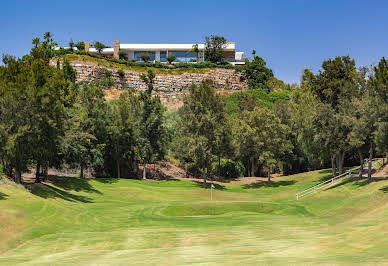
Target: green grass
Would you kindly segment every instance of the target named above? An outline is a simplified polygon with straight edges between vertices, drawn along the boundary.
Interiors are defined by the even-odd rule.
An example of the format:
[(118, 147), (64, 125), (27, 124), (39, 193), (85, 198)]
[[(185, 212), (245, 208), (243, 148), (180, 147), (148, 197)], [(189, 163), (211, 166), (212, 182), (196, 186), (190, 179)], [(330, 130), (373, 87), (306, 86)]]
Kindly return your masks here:
[(75, 265), (92, 264), (101, 265), (160, 264), (164, 265), (199, 264), (233, 265), (289, 264), (372, 264), (377, 265), (388, 264), (388, 180), (367, 184), (363, 180), (345, 183), (297, 202), (294, 194), (329, 177), (331, 170), (321, 170), (276, 179), (271, 186), (261, 182), (248, 185), (240, 182), (218, 183), (213, 191), (214, 200), (210, 202), (210, 190), (195, 182), (177, 180), (154, 182), (131, 180), (101, 179), (87, 181), (76, 178), (59, 178), (52, 182), (34, 188), (31, 193), (20, 186), (10, 185), (0, 185), (0, 264), (11, 265), (25, 264), (34, 265)]

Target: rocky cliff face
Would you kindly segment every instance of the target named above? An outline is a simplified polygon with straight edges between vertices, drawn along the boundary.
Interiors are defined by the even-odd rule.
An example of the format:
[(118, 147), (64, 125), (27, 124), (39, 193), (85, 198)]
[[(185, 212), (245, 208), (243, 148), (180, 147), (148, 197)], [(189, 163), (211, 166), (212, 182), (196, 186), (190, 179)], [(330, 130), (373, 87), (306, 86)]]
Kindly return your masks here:
[[(246, 90), (247, 88), (247, 83), (240, 81), (240, 74), (236, 73), (234, 69), (228, 69), (219, 68), (215, 69), (212, 69), (203, 73), (197, 73), (185, 72), (178, 74), (156, 74), (155, 83), (155, 87), (158, 88), (158, 93), (164, 103), (168, 106), (177, 106), (181, 105), (183, 95), (188, 92), (188, 91), (192, 83), (199, 85), (203, 80), (210, 79), (213, 81), (218, 90), (227, 93)], [(117, 71), (119, 69), (96, 65), (86, 62), (72, 62), (71, 64), (77, 72), (77, 81), (98, 81), (105, 78), (106, 69), (112, 72), (112, 77), (115, 82), (114, 89), (125, 90), (123, 89), (133, 88), (136, 90), (141, 91), (146, 89), (146, 84), (140, 80), (140, 76), (143, 72), (128, 70), (124, 70), (125, 74), (125, 77), (120, 77)], [(52, 61), (51, 64), (56, 66), (56, 61)]]

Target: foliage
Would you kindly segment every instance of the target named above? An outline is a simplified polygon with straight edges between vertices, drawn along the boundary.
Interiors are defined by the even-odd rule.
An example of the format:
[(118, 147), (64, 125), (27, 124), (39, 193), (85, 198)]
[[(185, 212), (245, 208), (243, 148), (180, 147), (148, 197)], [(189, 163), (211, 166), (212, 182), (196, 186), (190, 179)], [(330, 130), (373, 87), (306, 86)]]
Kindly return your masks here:
[(210, 37), (208, 36), (205, 37), (205, 52), (204, 50), (205, 61), (208, 61), (213, 63), (217, 63), (222, 61), (223, 57), (223, 49), (225, 48), (226, 44), (226, 40), (224, 37), (211, 35)]
[(236, 178), (243, 176), (245, 172), (245, 168), (243, 164), (242, 163), (238, 161), (234, 161), (230, 159), (221, 159), (220, 164), (217, 162), (213, 162), (211, 166), (211, 173), (214, 175), (220, 175), (225, 178), (231, 179)]
[(102, 51), (105, 47), (106, 48), (108, 47), (102, 43), (98, 41), (95, 41), (94, 43), (94, 47), (98, 52), (100, 55)]
[(192, 85), (190, 89), (190, 94), (185, 97), (184, 104), (181, 114), (182, 130), (180, 142), (182, 146), (184, 160), (193, 162), (200, 171), (203, 176), (205, 184), (207, 176), (210, 172), (211, 163), (217, 157), (221, 157), (227, 147), (226, 143), (227, 131), (228, 129), (225, 114), (225, 106), (221, 96), (216, 93), (212, 83), (209, 79), (203, 82), (198, 86)]
[(169, 64), (173, 64), (171, 63), (176, 60), (176, 56), (172, 53), (168, 53), (170, 54), (166, 57), (166, 61), (167, 60)]
[(192, 69), (215, 68), (220, 68), (233, 69), (236, 67), (226, 61), (216, 63), (207, 62), (207, 61), (194, 64), (181, 63), (177, 63), (171, 66), (164, 64), (157, 64), (150, 62), (133, 62), (121, 59), (117, 59), (109, 57), (101, 56), (101, 55), (88, 52), (84, 51), (72, 51), (68, 49), (59, 49), (53, 51), (53, 56), (62, 56), (71, 54), (88, 56), (94, 58), (100, 59), (105, 61), (124, 65), (132, 67), (150, 67), (166, 69)]
[(236, 114), (244, 110), (252, 110), (258, 105), (267, 107), (268, 108), (273, 108), (274, 104), (279, 101), (289, 101), (291, 93), (289, 90), (275, 91), (271, 92), (268, 94), (261, 90), (249, 90), (244, 92), (239, 92), (231, 94), (225, 97), (226, 107), (227, 112), (231, 114)]
[(137, 154), (142, 160), (144, 164), (143, 173), (143, 179), (146, 179), (146, 163), (150, 163), (164, 158), (167, 150), (167, 145), (169, 138), (168, 132), (165, 126), (165, 113), (166, 109), (161, 102), (159, 96), (152, 96), (152, 94), (155, 90), (154, 85), (155, 74), (150, 70), (147, 75), (141, 75), (142, 81), (147, 85), (147, 89), (141, 93), (140, 98), (143, 103), (140, 115), (140, 121), (141, 135), (139, 141), (139, 145), (137, 149)]
[(115, 82), (114, 78), (112, 76), (112, 72), (110, 70), (106, 70), (105, 73), (105, 77), (100, 80), (101, 87), (102, 86), (106, 88), (109, 88), (113, 86)]
[(118, 74), (120, 78), (124, 78), (125, 77), (125, 73), (124, 70), (120, 69), (117, 71), (117, 75)]
[(143, 61), (147, 63), (151, 58), (151, 57), (149, 53), (142, 53), (140, 56), (140, 57)]
[(269, 83), (273, 78), (273, 74), (272, 70), (266, 67), (266, 63), (263, 58), (254, 55), (254, 59), (250, 62), (247, 58), (244, 66), (239, 66), (236, 71), (241, 73), (241, 80), (247, 82), (249, 89), (259, 89), (264, 91), (267, 93), (271, 92), (273, 88)]
[(237, 154), (246, 164), (251, 166), (250, 175), (254, 176), (257, 163), (261, 164), (267, 169), (268, 175), (268, 181), (270, 181), (270, 173), (277, 165), (284, 154), (291, 152), (292, 148), (292, 143), (286, 137), (289, 130), (288, 126), (282, 124), (279, 118), (270, 110), (264, 107), (257, 106), (251, 111), (243, 111), (233, 122), (233, 139)]
[(119, 59), (123, 60), (127, 60), (128, 54), (126, 51), (122, 50), (120, 50), (119, 53)]
[(83, 41), (79, 41), (81, 42), (77, 42), (74, 46), (79, 50), (77, 51), (84, 51), (85, 49), (85, 43)]

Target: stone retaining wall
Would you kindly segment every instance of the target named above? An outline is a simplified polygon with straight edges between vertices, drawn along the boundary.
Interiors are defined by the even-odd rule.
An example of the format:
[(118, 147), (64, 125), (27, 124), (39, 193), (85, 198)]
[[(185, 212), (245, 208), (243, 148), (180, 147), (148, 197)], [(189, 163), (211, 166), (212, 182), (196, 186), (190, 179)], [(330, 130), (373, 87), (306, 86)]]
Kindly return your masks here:
[[(203, 73), (195, 73), (185, 72), (181, 74), (156, 74), (155, 81), (155, 87), (158, 88), (158, 92), (164, 103), (172, 102), (175, 105), (182, 101), (183, 96), (189, 89), (192, 83), (199, 85), (203, 80), (210, 79), (213, 81), (218, 90), (226, 92), (233, 92), (247, 90), (247, 84), (240, 81), (240, 74), (236, 73), (234, 69), (215, 68)], [(106, 70), (110, 70), (115, 81), (114, 89), (122, 89), (133, 88), (139, 91), (146, 90), (146, 84), (140, 80), (140, 76), (143, 72), (124, 70), (125, 75), (122, 79), (119, 75), (116, 68), (111, 68), (103, 66), (99, 66), (89, 63), (72, 62), (71, 64), (77, 72), (77, 81), (99, 81), (105, 77)], [(56, 65), (56, 61), (52, 61), (51, 65)]]

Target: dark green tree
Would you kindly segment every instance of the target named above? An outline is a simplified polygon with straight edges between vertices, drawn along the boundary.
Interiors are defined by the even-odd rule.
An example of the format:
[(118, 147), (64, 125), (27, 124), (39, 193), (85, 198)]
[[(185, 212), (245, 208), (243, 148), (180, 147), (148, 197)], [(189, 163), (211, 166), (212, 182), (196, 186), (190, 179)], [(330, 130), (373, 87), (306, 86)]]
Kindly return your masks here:
[(223, 50), (225, 47), (226, 43), (226, 39), (224, 37), (212, 35), (210, 37), (208, 36), (205, 37), (205, 52), (204, 50), (205, 61), (209, 61), (213, 63), (218, 63), (222, 61), (223, 57)]
[(273, 74), (272, 70), (266, 67), (266, 63), (263, 58), (254, 55), (254, 59), (250, 62), (247, 58), (245, 65), (238, 68), (236, 70), (241, 73), (241, 80), (247, 82), (249, 89), (260, 89), (268, 93), (272, 90), (272, 89), (268, 82), (273, 78)]

